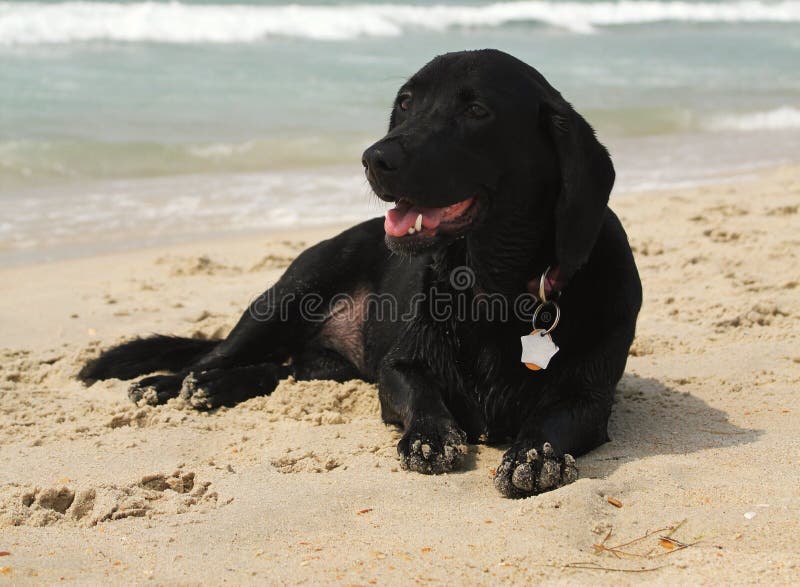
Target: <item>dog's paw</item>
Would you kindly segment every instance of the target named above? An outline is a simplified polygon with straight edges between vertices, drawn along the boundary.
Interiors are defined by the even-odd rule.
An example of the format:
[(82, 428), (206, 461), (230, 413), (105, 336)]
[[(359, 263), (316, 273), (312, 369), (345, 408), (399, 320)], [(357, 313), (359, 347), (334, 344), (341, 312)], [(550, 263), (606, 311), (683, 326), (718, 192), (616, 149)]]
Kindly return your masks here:
[(138, 405), (157, 405), (166, 403), (168, 400), (177, 397), (180, 390), (182, 377), (173, 375), (157, 375), (144, 378), (131, 384), (128, 390), (128, 396), (130, 400)]
[(467, 451), (467, 435), (452, 422), (442, 422), (416, 421), (408, 430), (398, 444), (397, 448), (402, 468), (425, 474), (439, 474), (448, 472), (457, 467), (463, 456)]
[(224, 403), (221, 397), (214, 392), (213, 380), (210, 380), (207, 373), (201, 373), (197, 375), (194, 373), (189, 373), (183, 380), (180, 392), (180, 397), (196, 410), (210, 410), (220, 406)]
[(573, 482), (579, 477), (575, 459), (570, 454), (557, 455), (550, 444), (546, 442), (538, 448), (534, 448), (530, 443), (517, 443), (506, 452), (499, 467), (497, 468), (494, 480), (495, 487), (503, 496), (513, 498), (527, 497), (555, 489)]
[(256, 396), (271, 393), (278, 383), (282, 374), (281, 367), (273, 364), (263, 364), (225, 369), (221, 368), (202, 371), (191, 372), (183, 379), (180, 395), (190, 406), (198, 410), (209, 410), (224, 406), (232, 406)]

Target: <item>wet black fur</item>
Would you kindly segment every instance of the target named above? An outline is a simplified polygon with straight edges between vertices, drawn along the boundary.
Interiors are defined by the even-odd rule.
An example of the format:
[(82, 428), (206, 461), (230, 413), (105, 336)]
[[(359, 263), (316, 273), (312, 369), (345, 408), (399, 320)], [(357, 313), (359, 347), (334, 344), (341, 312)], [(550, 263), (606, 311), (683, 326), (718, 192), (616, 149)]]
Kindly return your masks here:
[[(364, 153), (364, 162), (372, 188), (381, 199), (409, 198), (417, 205), (441, 207), (476, 195), (479, 213), (471, 226), (455, 234), (413, 238), (386, 238), (382, 218), (364, 222), (303, 252), (273, 287), (249, 308), (224, 341), (203, 341), (166, 337), (139, 339), (110, 349), (82, 370), (81, 379), (132, 378), (159, 370), (172, 373), (148, 377), (132, 385), (131, 398), (159, 403), (181, 393), (200, 409), (230, 404), (272, 391), (279, 378), (290, 374), (299, 379), (361, 379), (377, 382), (384, 421), (404, 426), (405, 434), (398, 447), (403, 466), (420, 472), (441, 473), (458, 465), (466, 441), (513, 442), (498, 470), (495, 486), (506, 496), (518, 497), (549, 489), (575, 479), (566, 469), (573, 459), (605, 442), (615, 386), (623, 373), (641, 302), (641, 285), (625, 232), (607, 203), (615, 176), (610, 157), (584, 119), (533, 68), (497, 50), (450, 53), (434, 59), (404, 85), (392, 113), (389, 133)], [(515, 317), (436, 320), (423, 302), (413, 319), (378, 319), (373, 315), (338, 326), (301, 317), (300, 299), (306, 294), (318, 295), (325, 305), (337, 294), (392, 293), (403, 313), (415, 295), (438, 291), (472, 299), (475, 295), (496, 294), (509, 301), (526, 292), (526, 283), (551, 265), (558, 266), (568, 282), (559, 301), (563, 318), (552, 336), (560, 349), (547, 370), (532, 372), (520, 363), (520, 337), (531, 330), (530, 322)], [(465, 291), (453, 288), (451, 271), (465, 266), (475, 273), (475, 285)], [(545, 480), (547, 467), (555, 467), (555, 480)]]

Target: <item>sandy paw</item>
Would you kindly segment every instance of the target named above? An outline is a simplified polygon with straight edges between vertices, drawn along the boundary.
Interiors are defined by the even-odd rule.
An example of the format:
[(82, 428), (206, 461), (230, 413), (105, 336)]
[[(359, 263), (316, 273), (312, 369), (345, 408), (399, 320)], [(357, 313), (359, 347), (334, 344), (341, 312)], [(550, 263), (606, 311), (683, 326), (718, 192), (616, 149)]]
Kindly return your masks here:
[(208, 389), (204, 388), (194, 373), (191, 373), (183, 379), (179, 396), (187, 402), (192, 407), (199, 410), (208, 410), (218, 407), (222, 402), (211, 394)]
[(131, 401), (140, 406), (145, 405), (160, 405), (177, 396), (180, 392), (182, 379), (178, 376), (172, 375), (157, 375), (144, 378), (131, 384), (128, 390), (128, 396)]
[(531, 496), (558, 488), (573, 482), (579, 477), (575, 459), (570, 454), (557, 455), (550, 444), (545, 442), (539, 450), (526, 443), (518, 443), (506, 452), (500, 465), (497, 469), (494, 479), (494, 484), (498, 491), (506, 497), (517, 498)]
[(467, 450), (467, 438), (465, 433), (452, 423), (420, 423), (413, 424), (400, 441), (397, 448), (402, 468), (425, 474), (439, 474), (448, 472), (457, 467)]

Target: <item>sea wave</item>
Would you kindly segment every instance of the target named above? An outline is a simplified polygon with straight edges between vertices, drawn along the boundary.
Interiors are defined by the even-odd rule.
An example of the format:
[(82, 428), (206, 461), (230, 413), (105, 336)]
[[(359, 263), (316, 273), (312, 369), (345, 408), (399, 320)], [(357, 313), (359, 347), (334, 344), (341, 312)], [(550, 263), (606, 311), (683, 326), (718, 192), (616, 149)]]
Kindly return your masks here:
[(538, 23), (579, 33), (590, 33), (601, 27), (632, 25), (659, 22), (720, 23), (749, 23), (753, 22), (800, 23), (800, 1), (741, 0), (732, 2), (640, 1), (632, 0), (585, 2), (542, 1), (498, 2), (480, 6), (443, 4), (435, 5), (368, 4), (310, 5), (187, 4), (178, 2), (68, 2), (53, 3), (31, 2), (0, 2), (0, 45), (88, 42), (93, 41), (183, 43), (250, 43), (273, 37), (288, 37), (332, 41), (348, 40), (363, 37), (392, 37), (414, 29), (441, 31), (456, 28), (487, 28), (522, 23)]
[(372, 138), (359, 135), (333, 135), (277, 137), (238, 142), (182, 143), (134, 142), (109, 142), (85, 140), (38, 141), (32, 140), (0, 141), (0, 194), (5, 187), (44, 184), (65, 180), (84, 180), (164, 176), (203, 173), (244, 173), (321, 167), (328, 165), (351, 165), (358, 169), (361, 151), (371, 142)]
[(783, 130), (800, 129), (800, 109), (788, 106), (772, 109), (774, 110), (735, 114), (723, 114), (711, 119), (708, 126), (711, 130), (749, 131), (770, 130)]
[(237, 174), (202, 174), (108, 181), (104, 180), (76, 185), (60, 185), (53, 189), (15, 190), (4, 202), (4, 214), (0, 229), (0, 267), (9, 264), (79, 255), (87, 252), (151, 246), (155, 243), (178, 242), (201, 236), (262, 232), (290, 227), (314, 226), (335, 223), (351, 223), (384, 213), (385, 205), (369, 194), (369, 189), (359, 168), (334, 166), (315, 170), (290, 170)]

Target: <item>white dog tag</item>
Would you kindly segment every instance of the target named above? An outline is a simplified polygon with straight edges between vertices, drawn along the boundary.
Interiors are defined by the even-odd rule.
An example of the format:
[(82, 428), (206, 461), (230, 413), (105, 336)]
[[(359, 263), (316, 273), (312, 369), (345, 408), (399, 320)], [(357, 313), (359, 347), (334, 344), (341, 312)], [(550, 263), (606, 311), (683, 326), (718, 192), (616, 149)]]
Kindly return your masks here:
[(552, 340), (551, 336), (541, 329), (536, 329), (529, 335), (521, 337), (522, 349), (521, 361), (530, 369), (535, 371), (547, 368), (550, 361), (559, 349)]

